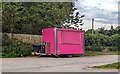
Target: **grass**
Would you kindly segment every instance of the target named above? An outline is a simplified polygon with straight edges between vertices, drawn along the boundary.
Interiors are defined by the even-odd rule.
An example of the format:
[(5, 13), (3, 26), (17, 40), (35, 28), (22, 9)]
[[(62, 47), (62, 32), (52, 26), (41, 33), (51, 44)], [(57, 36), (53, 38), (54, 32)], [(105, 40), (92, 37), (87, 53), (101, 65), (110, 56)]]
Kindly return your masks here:
[(95, 66), (92, 68), (96, 68), (107, 69), (120, 69), (120, 62), (115, 62), (115, 63), (104, 65), (99, 66)]

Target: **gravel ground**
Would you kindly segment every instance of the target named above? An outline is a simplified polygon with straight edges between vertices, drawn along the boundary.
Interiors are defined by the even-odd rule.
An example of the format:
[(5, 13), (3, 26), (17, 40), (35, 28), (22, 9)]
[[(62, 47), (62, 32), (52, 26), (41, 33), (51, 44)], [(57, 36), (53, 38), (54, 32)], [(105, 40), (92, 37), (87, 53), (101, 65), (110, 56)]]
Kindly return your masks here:
[(118, 56), (116, 55), (100, 55), (102, 56), (97, 56), (85, 57), (81, 57), (65, 58), (61, 58), (47, 57), (35, 58), (37, 57), (21, 58), (2, 58), (2, 72), (118, 72), (118, 70), (116, 69), (99, 69), (91, 68), (91, 67), (99, 65), (107, 64), (115, 62), (119, 61), (118, 60)]

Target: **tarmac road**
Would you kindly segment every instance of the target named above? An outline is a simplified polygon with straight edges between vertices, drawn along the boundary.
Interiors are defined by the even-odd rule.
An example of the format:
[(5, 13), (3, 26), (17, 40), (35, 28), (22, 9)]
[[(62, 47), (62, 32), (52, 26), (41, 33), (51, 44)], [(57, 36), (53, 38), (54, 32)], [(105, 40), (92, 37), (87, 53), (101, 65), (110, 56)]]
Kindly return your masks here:
[(118, 72), (118, 70), (116, 69), (97, 69), (91, 68), (91, 67), (99, 65), (107, 64), (115, 62), (119, 61), (118, 60), (118, 55), (101, 55), (99, 56), (84, 57), (80, 57), (66, 58), (61, 58), (47, 57), (35, 58), (37, 57), (21, 58), (2, 58), (2, 72)]

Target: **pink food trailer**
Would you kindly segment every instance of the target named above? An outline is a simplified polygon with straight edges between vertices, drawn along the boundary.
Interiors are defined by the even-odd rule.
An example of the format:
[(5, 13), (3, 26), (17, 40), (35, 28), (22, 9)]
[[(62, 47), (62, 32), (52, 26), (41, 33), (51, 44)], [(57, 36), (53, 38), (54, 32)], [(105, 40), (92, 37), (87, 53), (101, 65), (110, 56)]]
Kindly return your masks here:
[(84, 52), (84, 31), (82, 30), (69, 29), (61, 28), (45, 28), (47, 29), (42, 29), (42, 42), (46, 43), (45, 46), (45, 54), (58, 55), (66, 55), (79, 54), (83, 54)]

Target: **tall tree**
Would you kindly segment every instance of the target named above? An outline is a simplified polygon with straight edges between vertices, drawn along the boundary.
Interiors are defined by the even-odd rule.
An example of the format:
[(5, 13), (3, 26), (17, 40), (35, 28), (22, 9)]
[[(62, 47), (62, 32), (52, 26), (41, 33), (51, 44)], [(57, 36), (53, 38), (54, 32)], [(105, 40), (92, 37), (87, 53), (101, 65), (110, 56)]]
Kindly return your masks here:
[(38, 2), (40, 3), (33, 2), (29, 3), (31, 2), (22, 2), (24, 3), (17, 2), (19, 3), (12, 2), (8, 2), (6, 3), (7, 2), (3, 3), (3, 25), (2, 23), (3, 27), (3, 32), (7, 32), (22, 33), (39, 34), (41, 34), (41, 29), (49, 27), (56, 27), (61, 26), (62, 21), (66, 19), (71, 12), (72, 10), (72, 2), (50, 2), (52, 3), (48, 2)]
[(84, 24), (83, 21), (83, 17), (86, 15), (80, 15), (80, 12), (76, 10), (78, 9), (76, 8), (74, 8), (72, 12), (66, 20), (65, 20), (63, 25), (62, 26), (66, 28), (70, 28), (69, 27), (76, 29), (80, 29), (78, 28)]
[[(15, 29), (17, 27), (19, 28), (20, 28), (20, 24), (19, 23), (20, 22), (23, 20), (27, 20), (25, 18), (27, 17), (22, 15), (26, 14), (25, 13), (25, 8), (21, 6), (21, 3), (16, 3), (18, 2), (12, 3), (14, 2), (11, 2), (7, 3), (2, 3), (2, 28), (3, 26), (2, 31), (5, 32), (10, 32), (11, 34), (11, 36), (14, 30), (14, 29), (16, 30), (14, 31), (18, 31)], [(18, 26), (15, 25), (18, 24), (19, 24)]]

